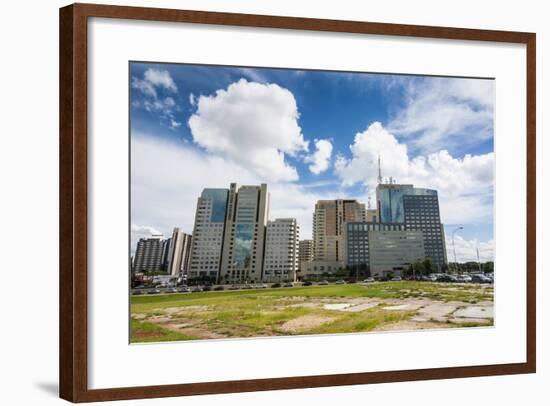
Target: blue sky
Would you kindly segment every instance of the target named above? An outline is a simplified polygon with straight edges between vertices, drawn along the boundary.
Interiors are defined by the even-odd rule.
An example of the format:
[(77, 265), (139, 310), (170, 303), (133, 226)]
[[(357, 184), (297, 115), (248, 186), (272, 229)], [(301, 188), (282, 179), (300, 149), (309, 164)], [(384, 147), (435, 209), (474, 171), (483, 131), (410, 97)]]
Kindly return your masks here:
[[(469, 259), (476, 245), (490, 258), (493, 248), (493, 140), (494, 80), (358, 73), (172, 64), (130, 63), (130, 109), (132, 145), (132, 228), (136, 236), (153, 229), (168, 234), (171, 227), (178, 226), (192, 232), (192, 217), (183, 211), (194, 213), (194, 203), (201, 187), (226, 187), (232, 175), (238, 183), (263, 181), (272, 187), (272, 216), (297, 217), (302, 223), (302, 238), (310, 238), (312, 201), (318, 198), (354, 197), (367, 203), (369, 196), (374, 207), (374, 189), (377, 175), (376, 156), (381, 155), (383, 176), (392, 177), (399, 183), (408, 183), (438, 189), (447, 236), (460, 224), (465, 228), (456, 234), (461, 244), (459, 257)], [(282, 203), (286, 192), (296, 196), (297, 203)], [(202, 183), (188, 179), (207, 172)], [(188, 191), (192, 196), (171, 190), (171, 186)], [(168, 169), (177, 174), (166, 175)]]

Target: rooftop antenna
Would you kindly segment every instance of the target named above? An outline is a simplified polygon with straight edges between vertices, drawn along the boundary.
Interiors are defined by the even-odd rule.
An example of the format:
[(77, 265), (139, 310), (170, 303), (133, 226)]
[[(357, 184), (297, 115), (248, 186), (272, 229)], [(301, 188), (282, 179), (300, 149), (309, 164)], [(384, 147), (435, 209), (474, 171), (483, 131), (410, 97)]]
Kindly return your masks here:
[(378, 159), (378, 183), (381, 184), (382, 184), (383, 180), (382, 181), (381, 168), (381, 159), (379, 154)]

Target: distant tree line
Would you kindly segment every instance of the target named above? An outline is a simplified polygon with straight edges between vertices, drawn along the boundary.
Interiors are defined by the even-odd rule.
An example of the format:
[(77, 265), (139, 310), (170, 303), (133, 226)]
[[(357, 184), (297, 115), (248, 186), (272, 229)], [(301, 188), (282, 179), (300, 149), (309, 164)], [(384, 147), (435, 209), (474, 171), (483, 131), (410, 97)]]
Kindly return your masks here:
[(489, 261), (482, 263), (480, 263), (473, 261), (462, 263), (449, 263), (449, 266), (453, 273), (456, 269), (459, 272), (479, 272), (480, 268), (482, 273), (494, 273), (494, 261)]

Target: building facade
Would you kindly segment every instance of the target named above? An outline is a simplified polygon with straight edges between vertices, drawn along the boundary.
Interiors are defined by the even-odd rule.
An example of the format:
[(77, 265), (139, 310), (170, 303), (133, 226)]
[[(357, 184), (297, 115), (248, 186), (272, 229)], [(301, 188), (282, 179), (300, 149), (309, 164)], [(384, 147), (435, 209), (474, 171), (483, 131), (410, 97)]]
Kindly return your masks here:
[(133, 272), (157, 272), (161, 271), (162, 257), (165, 246), (165, 242), (162, 235), (154, 235), (149, 238), (142, 238), (138, 241), (134, 258), (133, 267)]
[(207, 277), (217, 279), (220, 271), (225, 228), (225, 224), (229, 191), (226, 189), (204, 189), (197, 201), (197, 206), (191, 248), (190, 263), (188, 267), (188, 278), (194, 278)]
[(264, 270), (262, 280), (272, 282), (291, 281), (295, 281), (299, 265), (299, 228), (296, 219), (290, 218), (284, 219), (277, 219), (273, 221), (268, 221), (266, 229), (265, 244)]
[(370, 248), (369, 235), (370, 231), (405, 231), (405, 224), (401, 223), (352, 222), (345, 224), (344, 240), (345, 254), (345, 265), (348, 269), (365, 271), (367, 274), (370, 266)]
[(417, 261), (422, 261), (425, 257), (424, 244), (422, 231), (416, 230), (370, 230), (368, 233), (369, 249), (369, 264), (371, 275), (375, 277), (383, 277), (391, 275), (398, 276), (402, 276), (402, 271), (406, 270), (409, 265)]
[(316, 203), (313, 219), (314, 260), (331, 262), (338, 261), (343, 264), (344, 257), (343, 244), (343, 227), (345, 222), (355, 222), (359, 221), (363, 222), (366, 220), (367, 212), (364, 204), (360, 203), (355, 200), (347, 200), (339, 199), (337, 200), (321, 200)]
[(378, 214), (380, 223), (400, 223), (405, 224), (406, 229), (422, 231), (425, 244), (425, 254), (439, 271), (447, 263), (446, 248), (443, 224), (441, 222), (438, 195), (436, 190), (415, 187), (409, 184), (379, 184), (376, 191), (378, 204)]
[(403, 203), (405, 216), (404, 220), (407, 230), (418, 230), (422, 231), (424, 242), (424, 246), (426, 257), (430, 259), (435, 266), (440, 270), (443, 265), (447, 263), (447, 259), (444, 228), (441, 222), (437, 191), (431, 191), (436, 193), (417, 195), (403, 195)]
[(343, 262), (339, 261), (325, 261), (327, 260), (320, 261), (312, 260), (314, 261), (305, 262), (301, 263), (300, 277), (304, 280), (321, 280), (333, 275), (339, 271), (344, 271)]
[(378, 219), (379, 218), (378, 211), (377, 209), (367, 209), (366, 213), (366, 217), (365, 221), (370, 223), (374, 223), (379, 222)]
[(223, 242), (221, 267), (219, 277), (219, 283), (233, 283), (245, 281), (255, 282), (262, 279), (266, 228), (269, 212), (269, 197), (266, 184), (250, 186), (242, 186), (237, 189), (237, 185), (232, 183), (229, 190), (227, 208), (225, 219), (225, 230)]
[(177, 276), (181, 273), (185, 274), (188, 272), (190, 263), (192, 242), (192, 236), (183, 232), (178, 228), (174, 228), (172, 236), (167, 242), (168, 249), (167, 260), (167, 273), (173, 276)]

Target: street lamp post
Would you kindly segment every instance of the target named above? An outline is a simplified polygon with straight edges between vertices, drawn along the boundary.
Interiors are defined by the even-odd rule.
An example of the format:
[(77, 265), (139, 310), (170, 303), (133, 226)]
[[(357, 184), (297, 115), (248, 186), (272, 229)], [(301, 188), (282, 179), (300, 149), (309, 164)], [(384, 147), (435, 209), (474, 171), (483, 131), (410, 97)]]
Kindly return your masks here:
[(456, 232), (463, 229), (465, 227), (459, 226), (461, 227), (457, 227), (452, 233), (452, 237), (453, 253), (454, 257), (455, 273), (458, 273), (458, 269), (456, 255), (455, 245), (454, 240), (454, 236)]

